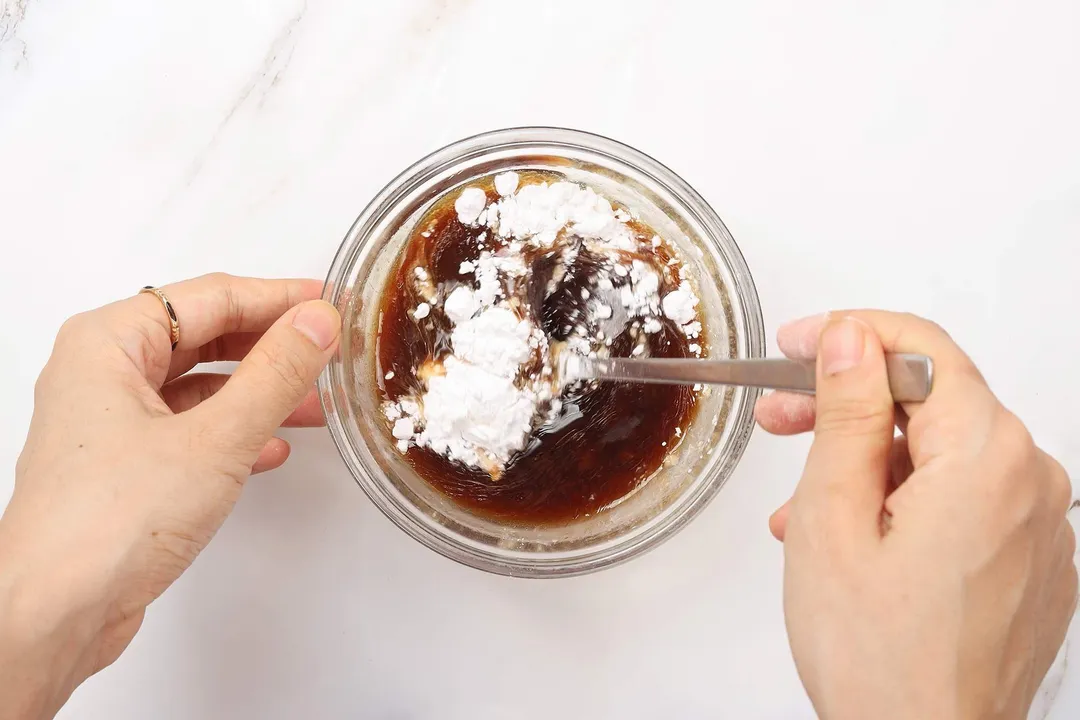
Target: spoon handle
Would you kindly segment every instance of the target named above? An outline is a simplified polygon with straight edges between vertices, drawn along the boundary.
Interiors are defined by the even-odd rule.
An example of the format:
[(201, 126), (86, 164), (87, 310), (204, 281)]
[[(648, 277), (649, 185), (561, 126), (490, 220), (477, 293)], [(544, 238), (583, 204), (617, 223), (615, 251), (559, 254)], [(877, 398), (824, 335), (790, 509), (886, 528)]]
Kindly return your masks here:
[[(614, 380), (663, 384), (710, 384), (744, 386), (814, 393), (816, 377), (814, 364), (782, 359), (703, 360), (697, 359), (627, 359), (623, 358), (589, 359), (577, 357), (569, 374), (578, 379)], [(886, 363), (891, 392), (895, 402), (920, 402), (926, 399), (932, 387), (933, 363), (928, 356), (913, 354), (886, 354)]]

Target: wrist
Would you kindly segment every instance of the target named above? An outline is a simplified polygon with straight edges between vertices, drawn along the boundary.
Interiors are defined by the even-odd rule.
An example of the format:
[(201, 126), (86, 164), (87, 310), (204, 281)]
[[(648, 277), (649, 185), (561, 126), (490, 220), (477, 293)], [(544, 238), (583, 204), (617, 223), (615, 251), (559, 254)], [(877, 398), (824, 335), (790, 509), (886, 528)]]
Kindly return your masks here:
[(92, 671), (95, 642), (103, 625), (104, 608), (85, 587), (72, 567), (49, 562), (38, 553), (21, 546), (0, 520), (0, 699), (0, 719), (52, 717), (81, 681)]

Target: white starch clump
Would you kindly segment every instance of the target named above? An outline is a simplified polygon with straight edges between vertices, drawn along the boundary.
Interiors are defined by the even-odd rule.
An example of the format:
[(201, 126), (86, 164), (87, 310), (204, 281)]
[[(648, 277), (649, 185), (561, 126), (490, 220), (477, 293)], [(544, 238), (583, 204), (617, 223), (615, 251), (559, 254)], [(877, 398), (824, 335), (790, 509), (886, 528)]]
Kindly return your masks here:
[(485, 369), (497, 375), (512, 378), (516, 375), (519, 367), (528, 360), (531, 354), (529, 340), (533, 330), (531, 323), (520, 319), (510, 310), (499, 306), (485, 310), (475, 317), (458, 324), (453, 331), (451, 338), (454, 356), (464, 361)]
[(449, 357), (445, 363), (446, 374), (432, 378), (423, 397), (425, 429), (416, 439), (417, 443), (468, 465), (482, 468), (496, 476), (515, 451), (523, 449), (536, 412), (536, 400), (533, 394), (516, 386), (511, 379), (491, 373), (484, 369)]
[[(625, 223), (618, 219), (610, 203), (591, 189), (569, 182), (558, 182), (550, 185), (543, 183), (523, 186), (515, 194), (502, 198), (494, 207), (499, 237), (533, 241), (542, 246), (551, 246), (563, 229), (585, 240), (596, 240), (615, 247), (628, 250), (633, 248), (632, 233)], [(490, 212), (488, 218), (490, 225), (492, 216)]]
[(678, 289), (667, 294), (663, 299), (663, 311), (666, 316), (680, 325), (686, 325), (695, 320), (696, 314), (695, 309), (699, 301), (685, 280)]
[(451, 321), (456, 324), (464, 322), (474, 316), (479, 310), (481, 305), (472, 289), (465, 286), (459, 286), (447, 298), (444, 303), (444, 312)]
[(485, 207), (487, 200), (485, 193), (481, 189), (472, 187), (464, 189), (455, 202), (455, 208), (459, 221), (465, 225), (474, 225), (483, 211)]
[(495, 177), (494, 182), (496, 190), (500, 196), (505, 197), (512, 195), (517, 190), (519, 182), (519, 177), (517, 173), (512, 171), (499, 174)]

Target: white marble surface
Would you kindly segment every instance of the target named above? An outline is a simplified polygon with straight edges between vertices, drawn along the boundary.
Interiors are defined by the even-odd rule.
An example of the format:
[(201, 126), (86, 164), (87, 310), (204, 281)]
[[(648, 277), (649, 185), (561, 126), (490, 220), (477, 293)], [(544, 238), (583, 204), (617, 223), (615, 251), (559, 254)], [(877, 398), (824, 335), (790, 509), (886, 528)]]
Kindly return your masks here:
[[(517, 124), (559, 124), (608, 134), (651, 153), (677, 170), (713, 203), (743, 248), (762, 295), (767, 324), (834, 306), (869, 305), (921, 312), (945, 324), (979, 361), (996, 390), (1077, 478), (1080, 474), (1077, 290), (1080, 228), (1080, 6), (1071, 1), (842, 2), (406, 0), (380, 3), (351, 0), (0, 0), (0, 299), (5, 327), (0, 335), (0, 466), (12, 468), (31, 412), (33, 382), (63, 317), (153, 284), (214, 270), (260, 275), (323, 275), (342, 235), (368, 199), (404, 166), (446, 142), (483, 130)], [(764, 521), (796, 483), (807, 441), (756, 437), (729, 486), (694, 524), (662, 548), (626, 566), (584, 579), (535, 583), (487, 576), (442, 560), (395, 530), (353, 484), (323, 431), (290, 433), (296, 452), (287, 468), (252, 482), (232, 519), (196, 565), (149, 613), (144, 628), (122, 660), (75, 693), (64, 718), (500, 718), (812, 718), (789, 656), (781, 613), (781, 554)], [(1059, 664), (1034, 715), (1042, 717), (1059, 683), (1054, 719), (1080, 717), (1080, 664)]]

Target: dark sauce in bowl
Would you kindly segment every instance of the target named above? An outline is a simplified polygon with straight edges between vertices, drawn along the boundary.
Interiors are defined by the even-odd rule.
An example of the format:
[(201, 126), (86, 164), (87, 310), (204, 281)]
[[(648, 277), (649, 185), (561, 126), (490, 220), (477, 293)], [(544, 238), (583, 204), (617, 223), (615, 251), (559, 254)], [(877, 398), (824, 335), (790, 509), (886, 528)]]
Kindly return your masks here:
[[(574, 386), (563, 397), (563, 412), (556, 421), (535, 430), (526, 447), (511, 459), (499, 477), (449, 459), (426, 447), (409, 447), (407, 461), (427, 483), (479, 515), (505, 523), (521, 525), (558, 524), (599, 513), (633, 492), (659, 469), (695, 415), (698, 394), (689, 387), (617, 383), (596, 383)], [(417, 224), (383, 290), (376, 348), (377, 385), (384, 402), (423, 394), (424, 382), (417, 371), (425, 362), (451, 354), (451, 323), (441, 310), (441, 303), (460, 284), (476, 285), (474, 276), (458, 273), (462, 262), (476, 262), (482, 251), (477, 242), (478, 231), (459, 222), (451, 194), (437, 202)], [(581, 246), (556, 279), (559, 249), (525, 246), (521, 253), (527, 269), (524, 313), (554, 341), (563, 340), (584, 312), (592, 277), (605, 260)], [(679, 326), (662, 316), (660, 331), (642, 334), (629, 319), (610, 334), (609, 352), (612, 357), (630, 357), (639, 336), (647, 343), (646, 355), (653, 357), (692, 357), (689, 341)], [(641, 251), (625, 253), (627, 262), (638, 258), (659, 272), (661, 296), (681, 283), (680, 268), (664, 244), (654, 248), (645, 243)], [(431, 314), (418, 321), (410, 313), (427, 299), (417, 288), (418, 267), (437, 296)], [(483, 249), (495, 253), (509, 244), (489, 231)], [(656, 234), (647, 226), (632, 220), (629, 224), (638, 238), (650, 239)], [(557, 175), (522, 173), (521, 183), (558, 180)], [(491, 178), (469, 184), (484, 188), (490, 202), (498, 199)], [(615, 291), (626, 278), (615, 278)]]

